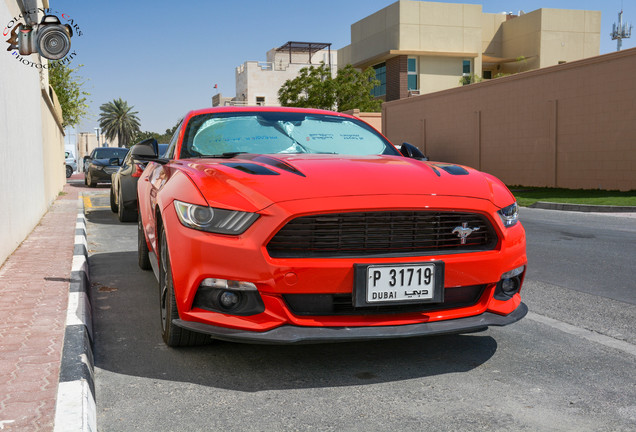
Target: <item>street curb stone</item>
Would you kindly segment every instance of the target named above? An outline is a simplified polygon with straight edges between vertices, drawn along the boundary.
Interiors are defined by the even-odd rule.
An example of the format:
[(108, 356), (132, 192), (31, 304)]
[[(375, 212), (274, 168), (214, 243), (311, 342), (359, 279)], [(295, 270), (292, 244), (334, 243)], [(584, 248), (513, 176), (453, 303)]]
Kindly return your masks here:
[(636, 207), (632, 206), (621, 206), (599, 205), (573, 204), (537, 201), (529, 206), (531, 208), (535, 208), (567, 211), (590, 212), (619, 213), (636, 212)]
[(92, 340), (93, 336), (91, 306), (89, 296), (90, 278), (88, 260), (88, 249), (86, 233), (86, 220), (84, 214), (83, 198), (80, 196), (78, 204), (78, 214), (76, 223), (73, 261), (70, 280), (66, 326), (60, 371), (55, 418), (54, 432), (70, 431), (97, 432), (94, 377), (94, 364), (92, 348)]

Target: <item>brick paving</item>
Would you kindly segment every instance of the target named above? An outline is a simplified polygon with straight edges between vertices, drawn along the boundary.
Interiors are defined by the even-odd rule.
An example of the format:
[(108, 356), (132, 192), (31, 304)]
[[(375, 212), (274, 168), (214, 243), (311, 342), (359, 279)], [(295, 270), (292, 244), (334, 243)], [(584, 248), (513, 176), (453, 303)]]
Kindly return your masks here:
[[(76, 220), (78, 209), (78, 195), (84, 187), (83, 183), (65, 183), (63, 194), (58, 197), (40, 222), (22, 244), (6, 261), (0, 270), (0, 431), (53, 431), (56, 399), (66, 319)], [(83, 174), (75, 174), (71, 179), (83, 179)]]

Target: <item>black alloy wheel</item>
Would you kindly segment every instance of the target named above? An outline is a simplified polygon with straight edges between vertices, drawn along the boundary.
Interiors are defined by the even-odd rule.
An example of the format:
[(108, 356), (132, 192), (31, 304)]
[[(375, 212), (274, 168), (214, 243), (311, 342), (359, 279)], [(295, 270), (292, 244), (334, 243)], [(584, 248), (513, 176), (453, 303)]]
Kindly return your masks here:
[(162, 337), (167, 346), (173, 347), (194, 346), (209, 343), (211, 339), (207, 335), (198, 333), (176, 326), (173, 321), (180, 318), (179, 317), (174, 290), (170, 260), (165, 231), (162, 226), (160, 238), (160, 258), (159, 262), (160, 272), (159, 280), (160, 294), (160, 305), (162, 332)]

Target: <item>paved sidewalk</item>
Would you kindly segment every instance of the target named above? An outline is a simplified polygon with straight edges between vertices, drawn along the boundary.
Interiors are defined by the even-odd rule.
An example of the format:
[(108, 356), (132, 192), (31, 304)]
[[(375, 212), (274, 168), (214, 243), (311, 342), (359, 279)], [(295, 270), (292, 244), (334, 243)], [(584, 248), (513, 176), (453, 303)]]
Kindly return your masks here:
[(0, 431), (53, 431), (55, 412), (68, 303), (71, 270), (74, 251), (75, 230), (78, 211), (78, 196), (83, 188), (83, 175), (77, 173), (70, 179), (75, 181), (64, 186), (64, 190), (32, 232), (15, 252), (9, 257), (0, 270)]

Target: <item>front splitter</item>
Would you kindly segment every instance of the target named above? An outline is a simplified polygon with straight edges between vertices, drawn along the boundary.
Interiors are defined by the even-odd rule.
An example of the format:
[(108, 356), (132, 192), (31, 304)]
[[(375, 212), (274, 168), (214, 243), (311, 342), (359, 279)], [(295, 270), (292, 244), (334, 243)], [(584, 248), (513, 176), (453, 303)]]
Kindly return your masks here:
[(484, 330), (490, 326), (503, 326), (511, 324), (520, 320), (527, 314), (528, 308), (523, 302), (511, 313), (505, 316), (487, 312), (476, 316), (447, 320), (405, 325), (389, 326), (343, 327), (305, 327), (289, 325), (285, 325), (263, 332), (255, 332), (214, 326), (196, 322), (185, 321), (178, 319), (174, 321), (175, 325), (188, 330), (209, 335), (213, 338), (233, 342), (261, 344), (302, 344), (344, 342), (404, 338), (459, 333), (468, 333)]

